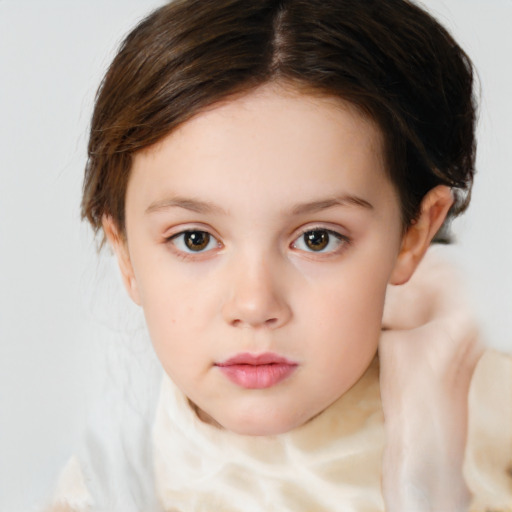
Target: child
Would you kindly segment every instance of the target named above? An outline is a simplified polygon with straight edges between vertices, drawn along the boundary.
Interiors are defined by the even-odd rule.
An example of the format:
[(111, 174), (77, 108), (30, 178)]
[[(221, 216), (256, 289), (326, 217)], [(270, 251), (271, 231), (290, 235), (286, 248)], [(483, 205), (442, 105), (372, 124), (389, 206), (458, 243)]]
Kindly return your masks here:
[[(151, 14), (126, 39), (101, 85), (92, 122), (82, 213), (97, 231), (102, 230), (115, 252), (129, 296), (143, 309), (153, 346), (165, 372), (151, 435), (145, 446), (133, 446), (123, 438), (119, 446), (99, 446), (91, 436), (88, 452), (72, 459), (63, 474), (51, 510), (169, 510), (189, 511), (326, 510), (455, 511), (510, 507), (509, 436), (502, 434), (500, 453), (488, 452), (488, 425), (468, 419), (467, 400), (471, 377), (481, 354), (475, 326), (452, 272), (433, 249), (421, 262), (433, 238), (445, 236), (444, 224), (468, 206), (475, 158), (473, 80), (470, 60), (445, 30), (420, 8), (406, 1), (316, 0), (177, 0)], [(471, 400), (476, 402), (488, 371), (510, 372), (510, 362), (484, 357), (475, 375)], [(112, 461), (124, 467), (125, 480), (111, 480)], [(478, 457), (491, 459), (492, 470)]]

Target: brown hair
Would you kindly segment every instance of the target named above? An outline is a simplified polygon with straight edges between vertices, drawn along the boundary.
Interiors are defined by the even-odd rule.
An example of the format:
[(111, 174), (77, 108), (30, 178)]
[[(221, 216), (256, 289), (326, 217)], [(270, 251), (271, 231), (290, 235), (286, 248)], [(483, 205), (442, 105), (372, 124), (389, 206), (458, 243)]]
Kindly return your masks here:
[(124, 202), (133, 154), (157, 142), (178, 126), (207, 107), (234, 94), (243, 93), (274, 80), (282, 81), (307, 92), (341, 98), (350, 102), (376, 122), (383, 132), (388, 173), (399, 193), (405, 227), (416, 218), (422, 198), (434, 185), (443, 184), (455, 189), (457, 199), (450, 215), (456, 215), (467, 207), (473, 180), (475, 156), (475, 108), (472, 65), (468, 57), (444, 28), (425, 11), (406, 0), (175, 0), (149, 15), (126, 38), (99, 88), (91, 128), (81, 213), (96, 230), (100, 229), (103, 214), (111, 215), (120, 230), (124, 232)]

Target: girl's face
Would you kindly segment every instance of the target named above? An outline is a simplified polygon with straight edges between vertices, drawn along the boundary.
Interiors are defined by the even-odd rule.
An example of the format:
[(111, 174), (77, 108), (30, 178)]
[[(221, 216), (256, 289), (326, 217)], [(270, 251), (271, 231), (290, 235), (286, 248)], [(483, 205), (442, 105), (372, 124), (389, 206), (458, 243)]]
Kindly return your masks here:
[(132, 298), (142, 306), (155, 350), (166, 372), (206, 418), (240, 434), (268, 435), (286, 432), (310, 420), (352, 387), (364, 372), (375, 355), (380, 333), (385, 290), (394, 270), (401, 243), (402, 227), (398, 197), (386, 174), (380, 132), (373, 123), (339, 100), (311, 97), (267, 85), (243, 97), (220, 104), (190, 120), (153, 147), (135, 155), (126, 198), (126, 245), (120, 249), (124, 254), (123, 274)]

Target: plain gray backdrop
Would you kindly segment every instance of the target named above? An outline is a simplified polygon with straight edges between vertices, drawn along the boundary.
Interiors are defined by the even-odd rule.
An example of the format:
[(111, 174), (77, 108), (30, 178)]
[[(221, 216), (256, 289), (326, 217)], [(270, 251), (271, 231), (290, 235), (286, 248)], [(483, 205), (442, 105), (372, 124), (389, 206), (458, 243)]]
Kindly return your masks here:
[[(79, 221), (79, 208), (82, 174), (85, 161), (88, 126), (96, 88), (123, 35), (144, 15), (163, 2), (155, 0), (0, 0), (0, 439), (0, 512), (28, 511), (46, 495), (77, 441), (91, 405), (101, 394), (106, 366), (104, 353), (142, 325), (141, 313), (125, 299), (111, 256), (98, 256), (90, 229)], [(479, 132), (478, 172), (471, 209), (454, 227), (459, 241), (455, 251), (466, 271), (488, 344), (512, 353), (512, 120), (512, 38), (510, 34), (512, 0), (425, 0), (425, 4), (454, 34), (473, 59), (480, 75), (482, 96)]]

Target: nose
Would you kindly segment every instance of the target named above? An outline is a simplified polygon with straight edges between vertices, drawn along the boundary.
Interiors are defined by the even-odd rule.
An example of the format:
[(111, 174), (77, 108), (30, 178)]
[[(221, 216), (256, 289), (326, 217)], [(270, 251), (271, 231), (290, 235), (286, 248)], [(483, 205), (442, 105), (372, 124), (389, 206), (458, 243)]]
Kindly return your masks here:
[(223, 316), (225, 321), (233, 327), (247, 327), (258, 328), (263, 327), (275, 329), (284, 325), (290, 320), (292, 313), (286, 297), (284, 277), (277, 268), (272, 268), (270, 262), (262, 259), (251, 263), (246, 261), (242, 263), (235, 269), (231, 269), (228, 279), (231, 284), (228, 296), (223, 306)]

